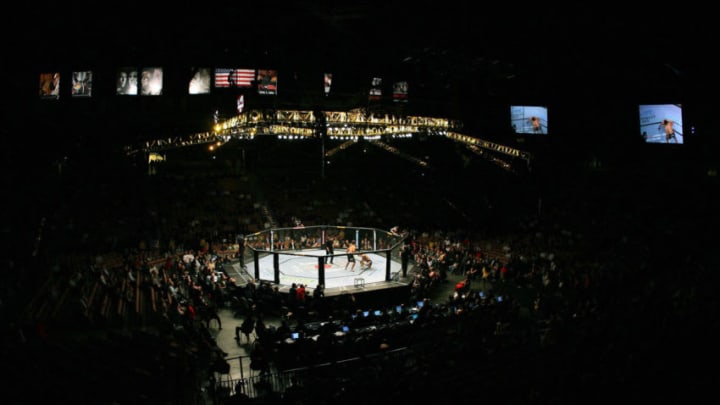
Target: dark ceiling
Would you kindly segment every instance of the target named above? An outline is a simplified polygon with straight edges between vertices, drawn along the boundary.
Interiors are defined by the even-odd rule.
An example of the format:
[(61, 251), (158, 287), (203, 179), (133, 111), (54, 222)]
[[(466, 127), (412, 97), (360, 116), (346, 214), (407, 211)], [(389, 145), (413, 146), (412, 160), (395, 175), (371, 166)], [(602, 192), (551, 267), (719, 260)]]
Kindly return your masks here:
[[(32, 39), (19, 39), (8, 44), (38, 66), (50, 65), (59, 60), (75, 64), (112, 65), (125, 63), (183, 65), (236, 63), (265, 64), (300, 71), (366, 70), (368, 75), (378, 73), (413, 76), (418, 86), (474, 85), (469, 89), (490, 92), (503, 81), (517, 81), (530, 85), (553, 87), (570, 79), (585, 80), (606, 76), (631, 81), (700, 74), (695, 63), (705, 52), (698, 48), (710, 25), (704, 24), (710, 18), (700, 10), (662, 13), (657, 10), (634, 11), (582, 6), (551, 6), (524, 8), (515, 4), (487, 6), (470, 2), (444, 1), (386, 1), (342, 2), (324, 1), (296, 1), (288, 5), (279, 3), (223, 1), (211, 2), (176, 2), (171, 6), (130, 1), (101, 11), (96, 3), (40, 11), (34, 9), (19, 17), (32, 34)], [(18, 27), (18, 16), (6, 14), (14, 27)], [(26, 31), (4, 26), (9, 33)]]
[[(5, 13), (2, 29), (11, 58), (3, 58), (2, 68), (13, 73), (17, 68), (24, 80), (12, 82), (11, 90), (35, 96), (37, 72), (49, 69), (77, 69), (89, 67), (109, 77), (120, 66), (162, 66), (184, 72), (187, 67), (231, 65), (278, 69), (284, 77), (286, 93), (279, 93), (276, 103), (306, 90), (302, 85), (290, 86), (288, 81), (314, 83), (323, 72), (333, 72), (349, 99), (364, 91), (371, 76), (381, 75), (387, 81), (408, 80), (411, 99), (408, 108), (419, 107), (421, 113), (437, 109), (439, 115), (455, 114), (473, 129), (488, 130), (504, 124), (502, 114), (493, 117), (492, 110), (503, 111), (508, 103), (529, 103), (565, 107), (567, 117), (593, 116), (608, 103), (667, 102), (705, 100), (708, 87), (716, 81), (702, 44), (717, 30), (709, 22), (712, 14), (702, 10), (628, 9), (581, 5), (524, 7), (515, 3), (492, 5), (454, 1), (387, 1), (341, 2), (325, 0), (283, 3), (223, 1), (211, 2), (178, 1), (169, 6), (136, 1), (100, 5), (96, 2), (74, 2), (74, 6), (37, 7), (35, 3), (21, 4), (19, 13)], [(147, 101), (138, 109), (137, 122), (146, 127), (149, 122), (140, 113), (151, 111), (155, 132), (177, 119), (175, 111), (194, 108), (174, 99), (159, 107)], [(88, 116), (124, 108), (108, 103), (89, 110)], [(211, 106), (201, 106), (202, 118), (183, 116), (205, 127)], [(216, 96), (208, 104), (227, 104)], [(184, 84), (186, 77), (169, 75)]]

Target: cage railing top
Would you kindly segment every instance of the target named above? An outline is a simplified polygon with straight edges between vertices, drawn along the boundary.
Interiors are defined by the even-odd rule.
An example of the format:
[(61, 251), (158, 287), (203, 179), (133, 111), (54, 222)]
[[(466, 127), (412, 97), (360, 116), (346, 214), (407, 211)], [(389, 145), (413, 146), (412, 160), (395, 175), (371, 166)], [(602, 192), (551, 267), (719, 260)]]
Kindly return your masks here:
[(326, 255), (311, 252), (323, 249), (327, 240), (332, 239), (336, 249), (346, 249), (350, 241), (354, 242), (356, 246), (356, 254), (361, 254), (367, 252), (390, 251), (397, 249), (404, 241), (404, 236), (391, 231), (375, 228), (347, 226), (320, 225), (279, 228), (270, 228), (250, 234), (244, 236), (246, 245), (249, 249), (262, 253), (281, 253), (302, 256), (321, 257)]

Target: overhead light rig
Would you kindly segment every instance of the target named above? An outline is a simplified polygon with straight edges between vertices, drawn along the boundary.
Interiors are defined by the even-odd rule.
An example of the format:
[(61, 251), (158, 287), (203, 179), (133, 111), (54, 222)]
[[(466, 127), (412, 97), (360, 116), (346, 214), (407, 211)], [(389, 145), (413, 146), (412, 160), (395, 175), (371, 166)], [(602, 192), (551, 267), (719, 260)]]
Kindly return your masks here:
[[(208, 143), (214, 143), (221, 145), (232, 139), (252, 139), (259, 136), (272, 136), (285, 140), (299, 140), (326, 137), (325, 139), (344, 141), (343, 146), (327, 152), (331, 154), (347, 147), (349, 142), (361, 139), (371, 142), (399, 138), (404, 138), (419, 134), (430, 136), (444, 136), (454, 141), (526, 160), (529, 164), (531, 157), (529, 153), (512, 147), (461, 134), (456, 131), (462, 128), (462, 122), (445, 118), (417, 116), (397, 116), (387, 113), (367, 112), (361, 109), (354, 109), (350, 111), (272, 110), (249, 110), (215, 125), (213, 130), (186, 136), (172, 137), (147, 141), (138, 146), (129, 146), (124, 149), (127, 154), (159, 152), (163, 150)], [(390, 147), (383, 143), (384, 148)], [(322, 114), (319, 120), (317, 114)], [(416, 162), (421, 165), (425, 162)]]
[(476, 148), (481, 148), (486, 150), (503, 154), (513, 157), (522, 159), (529, 163), (532, 157), (530, 153), (505, 145), (499, 144), (462, 134), (452, 132), (448, 132), (446, 137), (455, 141), (463, 143)]

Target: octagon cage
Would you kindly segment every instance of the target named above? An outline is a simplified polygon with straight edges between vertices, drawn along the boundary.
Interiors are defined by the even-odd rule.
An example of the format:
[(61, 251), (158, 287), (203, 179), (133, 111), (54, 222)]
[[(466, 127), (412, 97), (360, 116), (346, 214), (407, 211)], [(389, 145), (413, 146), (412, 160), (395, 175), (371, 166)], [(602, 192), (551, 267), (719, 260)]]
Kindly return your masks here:
[[(253, 234), (245, 235), (245, 244), (252, 256), (254, 279), (271, 282), (283, 286), (289, 286), (294, 283), (312, 287), (320, 285), (330, 288), (364, 285), (368, 283), (381, 283), (399, 280), (402, 274), (401, 251), (405, 236), (389, 231), (372, 228), (319, 225), (314, 226), (287, 228), (271, 228)], [(352, 241), (356, 245), (356, 250), (352, 257), (347, 251)], [(327, 254), (325, 247), (330, 240), (333, 246), (333, 254)]]

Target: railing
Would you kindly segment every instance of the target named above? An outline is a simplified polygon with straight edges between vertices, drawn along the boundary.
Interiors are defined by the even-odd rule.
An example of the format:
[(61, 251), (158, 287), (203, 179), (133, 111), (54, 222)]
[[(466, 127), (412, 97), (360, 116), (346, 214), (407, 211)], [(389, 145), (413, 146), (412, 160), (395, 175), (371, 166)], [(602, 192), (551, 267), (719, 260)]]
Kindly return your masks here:
[[(278, 284), (292, 284), (292, 278), (285, 277), (281, 280), (282, 266), (290, 266), (288, 258), (302, 257), (311, 260), (315, 260), (317, 272), (311, 273), (303, 284), (310, 285), (321, 284), (327, 286), (325, 276), (324, 261), (330, 256), (335, 257), (344, 256), (350, 242), (355, 243), (357, 249), (355, 254), (372, 253), (385, 257), (385, 270), (380, 274), (386, 282), (391, 280), (393, 267), (400, 267), (400, 250), (404, 237), (385, 230), (370, 228), (323, 225), (301, 226), (290, 228), (272, 228), (245, 236), (247, 250), (253, 254), (254, 272), (253, 276), (257, 280), (269, 281)], [(324, 247), (327, 241), (332, 241), (337, 252), (327, 256)]]
[(216, 373), (216, 385), (215, 389), (216, 397), (216, 402), (227, 397), (239, 394), (245, 395), (250, 398), (258, 398), (270, 392), (281, 393), (293, 385), (304, 385), (309, 376), (316, 374), (332, 375), (341, 377), (356, 370), (360, 363), (368, 361), (388, 360), (389, 359), (396, 360), (405, 358), (414, 354), (408, 347), (402, 347), (387, 351), (330, 362), (322, 363), (299, 368), (261, 372), (253, 370), (249, 367), (250, 361), (249, 356), (241, 356), (225, 359), (230, 362), (237, 361), (240, 367), (240, 376), (235, 378), (230, 374), (222, 374)]

